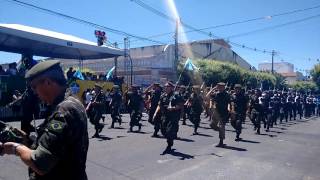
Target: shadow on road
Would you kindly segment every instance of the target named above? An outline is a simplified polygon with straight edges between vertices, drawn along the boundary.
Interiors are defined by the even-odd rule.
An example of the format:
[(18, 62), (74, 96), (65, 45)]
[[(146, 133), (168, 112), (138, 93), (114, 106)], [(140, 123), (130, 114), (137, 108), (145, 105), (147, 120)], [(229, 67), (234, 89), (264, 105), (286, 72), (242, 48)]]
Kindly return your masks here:
[(228, 149), (230, 150), (241, 151), (247, 151), (247, 149), (235, 147), (226, 145), (222, 146), (217, 147), (219, 148)]
[(167, 153), (171, 155), (179, 158), (179, 160), (194, 159), (194, 156), (187, 154), (176, 151), (175, 150), (177, 149), (171, 149), (173, 150), (169, 153)]
[(263, 133), (259, 133), (261, 134), (257, 134), (263, 136), (268, 136), (274, 138), (272, 137), (277, 137), (277, 135), (267, 134)]
[(202, 134), (203, 133), (199, 133), (196, 135), (191, 135), (194, 136), (199, 136), (210, 137), (214, 137), (212, 135)]
[(112, 140), (113, 138), (108, 137), (103, 135), (98, 136), (100, 137), (94, 137), (100, 141)]
[(277, 133), (280, 134), (285, 133), (280, 131), (269, 130), (269, 132)]
[(241, 142), (252, 143), (257, 144), (261, 142), (249, 140), (241, 139), (238, 141)]
[(185, 138), (184, 138), (179, 137), (175, 139), (179, 141), (190, 142), (194, 142), (194, 140)]

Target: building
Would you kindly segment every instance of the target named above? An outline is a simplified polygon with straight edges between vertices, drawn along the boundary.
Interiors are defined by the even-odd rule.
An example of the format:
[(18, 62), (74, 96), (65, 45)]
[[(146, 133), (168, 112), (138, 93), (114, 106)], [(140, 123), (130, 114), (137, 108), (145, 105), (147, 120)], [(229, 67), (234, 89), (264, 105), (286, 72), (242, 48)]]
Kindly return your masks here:
[[(144, 85), (148, 85), (154, 82), (158, 82), (166, 80), (176, 80), (177, 78), (175, 71), (176, 64), (175, 59), (175, 46), (171, 44), (166, 45), (158, 45), (135, 48), (131, 48), (129, 51), (130, 57), (127, 58), (123, 56), (117, 58), (116, 63), (114, 58), (108, 59), (88, 60), (82, 62), (82, 67), (90, 69), (98, 74), (104, 74), (116, 64), (117, 64), (116, 69), (117, 75), (125, 77), (126, 82), (130, 82), (131, 76), (131, 61), (132, 63), (132, 80), (134, 84)], [(234, 63), (246, 69), (252, 69), (251, 65), (247, 62), (231, 49), (231, 46), (223, 40), (219, 39), (220, 40), (205, 40), (188, 43), (179, 44), (179, 60), (185, 61), (186, 58), (197, 59), (210, 59)], [(65, 70), (72, 66), (75, 67), (79, 65), (79, 61), (62, 60), (62, 65)]]
[[(292, 63), (284, 62), (277, 62), (275, 63), (274, 64), (274, 72), (278, 73), (285, 77), (285, 81), (286, 80), (288, 84), (292, 84), (298, 81), (306, 80), (306, 77), (300, 72), (294, 72), (294, 66)], [(258, 65), (258, 69), (261, 71), (266, 71), (271, 72), (272, 67), (272, 63), (262, 63)]]
[[(284, 62), (277, 62), (275, 63), (274, 64), (274, 72), (276, 72), (280, 74), (283, 73), (293, 73), (294, 71), (294, 65), (292, 63)], [(272, 63), (262, 63), (258, 65), (258, 69), (261, 71), (267, 71), (271, 72), (272, 68)]]

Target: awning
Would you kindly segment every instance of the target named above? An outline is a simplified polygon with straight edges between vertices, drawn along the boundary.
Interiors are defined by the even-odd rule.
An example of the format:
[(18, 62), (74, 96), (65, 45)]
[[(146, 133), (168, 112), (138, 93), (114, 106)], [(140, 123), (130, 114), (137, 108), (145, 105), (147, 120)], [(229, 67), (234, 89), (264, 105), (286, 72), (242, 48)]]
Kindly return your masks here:
[(38, 56), (67, 59), (79, 59), (83, 60), (90, 59), (95, 59), (108, 58), (120, 56), (124, 54), (123, 50), (111, 47), (103, 46), (97, 46), (96, 43), (92, 42), (73, 36), (55, 32), (37, 28), (15, 24), (0, 24), (0, 51), (10, 52), (17, 53), (21, 54), (26, 53)]

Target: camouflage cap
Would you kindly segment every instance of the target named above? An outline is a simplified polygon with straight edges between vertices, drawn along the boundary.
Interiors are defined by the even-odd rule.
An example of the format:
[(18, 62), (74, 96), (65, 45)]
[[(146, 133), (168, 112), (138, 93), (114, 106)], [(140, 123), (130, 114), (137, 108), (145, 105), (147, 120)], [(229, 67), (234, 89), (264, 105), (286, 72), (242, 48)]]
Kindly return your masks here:
[(50, 60), (48, 61), (44, 61), (39, 63), (34, 66), (28, 71), (27, 72), (25, 76), (26, 79), (31, 80), (37, 77), (47, 71), (51, 69), (59, 67), (60, 69), (60, 61), (56, 60)]

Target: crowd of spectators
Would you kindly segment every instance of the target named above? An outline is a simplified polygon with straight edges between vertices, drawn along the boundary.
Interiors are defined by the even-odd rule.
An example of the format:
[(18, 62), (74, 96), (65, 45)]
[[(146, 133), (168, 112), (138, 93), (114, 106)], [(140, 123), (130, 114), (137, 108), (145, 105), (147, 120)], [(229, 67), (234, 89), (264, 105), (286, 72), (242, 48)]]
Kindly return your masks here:
[(1, 64), (0, 67), (0, 75), (11, 75), (16, 76), (14, 75), (19, 75), (19, 72), (17, 68), (17, 64), (15, 61), (14, 63), (11, 63), (8, 65), (8, 69), (5, 70)]

